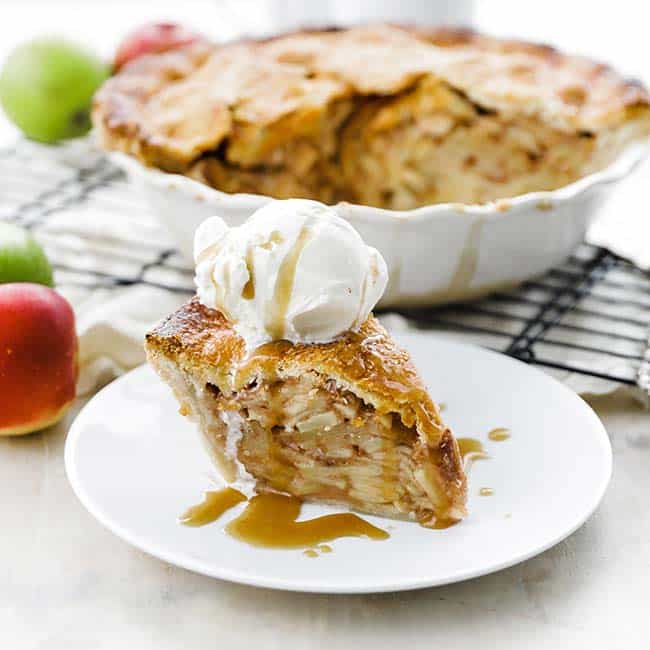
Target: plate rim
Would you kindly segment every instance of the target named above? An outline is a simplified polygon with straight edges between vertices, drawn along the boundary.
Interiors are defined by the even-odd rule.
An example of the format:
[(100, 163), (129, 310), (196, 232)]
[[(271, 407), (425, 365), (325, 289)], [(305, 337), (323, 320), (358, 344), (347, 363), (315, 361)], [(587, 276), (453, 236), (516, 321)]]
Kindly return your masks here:
[(378, 582), (365, 586), (343, 585), (339, 582), (312, 584), (305, 584), (257, 576), (250, 576), (205, 562), (186, 557), (182, 553), (167, 551), (156, 542), (145, 541), (139, 535), (128, 530), (104, 511), (87, 493), (77, 474), (74, 459), (77, 443), (84, 431), (84, 422), (95, 400), (102, 399), (105, 391), (148, 371), (157, 376), (146, 362), (120, 376), (102, 388), (86, 403), (72, 422), (66, 438), (64, 453), (65, 472), (73, 491), (84, 507), (101, 525), (120, 539), (155, 558), (198, 574), (238, 584), (299, 593), (352, 594), (384, 593), (417, 590), (461, 582), (498, 572), (526, 561), (548, 550), (570, 536), (589, 520), (601, 504), (610, 482), (613, 469), (613, 456), (611, 442), (603, 423), (589, 404), (570, 388), (555, 378), (532, 365), (501, 353), (472, 344), (459, 342), (443, 335), (418, 332), (394, 332), (400, 346), (408, 338), (435, 339), (437, 343), (470, 349), (474, 352), (497, 358), (517, 366), (522, 366), (555, 384), (589, 414), (606, 464), (598, 491), (594, 490), (593, 502), (572, 524), (559, 534), (519, 554), (514, 555), (506, 560), (478, 568), (470, 567), (437, 580), (430, 577), (406, 582)]

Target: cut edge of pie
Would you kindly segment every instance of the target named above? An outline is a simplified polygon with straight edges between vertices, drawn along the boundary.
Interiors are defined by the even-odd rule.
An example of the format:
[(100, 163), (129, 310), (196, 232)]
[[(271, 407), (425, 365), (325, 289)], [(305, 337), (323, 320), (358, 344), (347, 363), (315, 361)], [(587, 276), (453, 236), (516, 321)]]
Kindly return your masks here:
[(312, 345), (294, 344), (284, 341), (268, 343), (247, 355), (244, 343), (220, 311), (210, 309), (193, 299), (147, 334), (145, 345), (148, 361), (172, 389), (181, 406), (179, 412), (197, 422), (209, 452), (226, 481), (250, 492), (284, 492), (305, 500), (345, 506), (358, 511), (396, 518), (414, 519), (426, 526), (458, 520), (466, 515), (467, 484), (457, 442), (442, 421), (437, 407), (431, 400), (408, 354), (397, 346), (372, 314), (357, 333), (350, 332), (332, 343)]

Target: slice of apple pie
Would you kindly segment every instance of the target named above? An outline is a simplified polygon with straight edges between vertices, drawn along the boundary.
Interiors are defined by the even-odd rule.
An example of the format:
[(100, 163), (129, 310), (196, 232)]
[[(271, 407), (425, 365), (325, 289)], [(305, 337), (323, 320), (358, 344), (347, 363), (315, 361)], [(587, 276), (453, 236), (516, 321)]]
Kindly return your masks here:
[(250, 352), (225, 315), (193, 299), (146, 335), (146, 349), (149, 362), (172, 388), (181, 405), (181, 413), (196, 420), (215, 462), (227, 481), (259, 492), (278, 491), (308, 500), (344, 505), (360, 511), (391, 517), (415, 519), (427, 527), (465, 516), (466, 481), (457, 444), (429, 396), (407, 352), (401, 350), (371, 314), (357, 332), (350, 331), (330, 343), (316, 344), (293, 343), (283, 340), (267, 343)]

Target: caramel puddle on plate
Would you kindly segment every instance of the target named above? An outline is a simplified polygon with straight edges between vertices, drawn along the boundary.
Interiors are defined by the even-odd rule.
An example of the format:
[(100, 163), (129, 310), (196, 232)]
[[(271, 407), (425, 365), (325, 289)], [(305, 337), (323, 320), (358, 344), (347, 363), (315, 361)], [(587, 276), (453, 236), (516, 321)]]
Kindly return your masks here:
[(304, 521), (296, 521), (300, 513), (302, 502), (296, 497), (272, 493), (253, 496), (242, 514), (227, 525), (225, 529), (230, 535), (251, 545), (278, 548), (291, 548), (312, 547), (317, 544), (343, 537), (367, 537), (374, 540), (384, 540), (390, 536), (387, 532), (370, 524), (355, 514), (345, 513), (327, 515)]
[(325, 544), (321, 544), (312, 549), (308, 549), (303, 552), (304, 555), (311, 558), (319, 557), (319, 551), (321, 555), (322, 554), (327, 554), (332, 552), (333, 550), (331, 546)]
[(431, 526), (431, 529), (438, 530), (443, 530), (451, 527), (461, 522), (463, 520), (455, 519), (437, 518), (433, 526)]
[[(293, 548), (316, 547), (322, 553), (331, 553), (333, 548), (321, 542), (331, 541), (343, 537), (367, 537), (374, 540), (384, 540), (390, 536), (387, 532), (369, 523), (353, 513), (342, 513), (327, 515), (304, 521), (296, 521), (300, 514), (302, 503), (299, 498), (273, 493), (257, 495), (250, 500), (245, 510), (225, 527), (226, 532), (239, 540), (255, 546), (289, 549)], [(228, 510), (247, 499), (243, 494), (232, 488), (225, 488), (219, 491), (207, 492), (203, 502), (188, 509), (179, 519), (180, 523), (190, 526), (202, 526), (213, 522)], [(315, 558), (318, 554), (314, 548), (309, 548), (304, 554)]]
[(500, 427), (491, 430), (488, 434), (488, 438), (492, 441), (498, 442), (507, 440), (511, 437), (510, 430), (504, 427)]
[(225, 512), (243, 501), (246, 501), (246, 497), (240, 492), (230, 487), (215, 491), (209, 491), (205, 493), (204, 500), (200, 503), (191, 507), (179, 517), (179, 522), (187, 526), (198, 527), (206, 525), (215, 521)]

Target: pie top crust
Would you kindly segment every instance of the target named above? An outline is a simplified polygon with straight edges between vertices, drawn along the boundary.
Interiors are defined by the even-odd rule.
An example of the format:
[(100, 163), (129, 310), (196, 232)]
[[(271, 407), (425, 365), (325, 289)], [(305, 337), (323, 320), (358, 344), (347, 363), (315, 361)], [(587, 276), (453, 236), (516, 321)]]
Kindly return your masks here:
[(324, 344), (295, 344), (285, 341), (272, 342), (259, 347), (247, 358), (244, 342), (220, 311), (206, 307), (194, 298), (162, 322), (147, 335), (147, 344), (170, 356), (177, 357), (184, 367), (208, 370), (216, 384), (222, 390), (237, 391), (257, 378), (268, 380), (278, 377), (300, 376), (305, 370), (314, 371), (326, 377), (335, 379), (340, 386), (354, 393), (381, 413), (398, 413), (406, 427), (415, 426), (433, 442), (438, 441), (445, 431), (440, 416), (407, 352), (398, 347), (379, 322), (371, 315), (357, 333), (349, 332), (333, 342)]
[[(649, 107), (648, 91), (636, 81), (626, 80), (605, 65), (575, 56), (567, 56), (548, 46), (487, 37), (465, 29), (424, 30), (385, 25), (340, 30), (301, 32), (266, 40), (217, 45), (198, 43), (166, 54), (146, 56), (130, 64), (104, 85), (94, 100), (94, 121), (106, 146), (127, 151), (147, 163), (171, 171), (183, 171), (204, 153), (216, 150), (227, 141), (229, 162), (242, 165), (273, 164), (265, 157), (278, 143), (277, 139), (319, 127), (317, 116), (328, 106), (355, 96), (376, 97), (397, 94), (426, 74), (432, 74), (485, 109), (498, 111), (505, 119), (515, 115), (536, 116), (559, 130), (595, 132), (618, 127)], [(284, 120), (282, 135), (269, 142), (259, 131)]]

